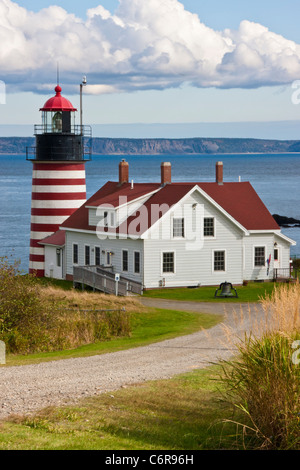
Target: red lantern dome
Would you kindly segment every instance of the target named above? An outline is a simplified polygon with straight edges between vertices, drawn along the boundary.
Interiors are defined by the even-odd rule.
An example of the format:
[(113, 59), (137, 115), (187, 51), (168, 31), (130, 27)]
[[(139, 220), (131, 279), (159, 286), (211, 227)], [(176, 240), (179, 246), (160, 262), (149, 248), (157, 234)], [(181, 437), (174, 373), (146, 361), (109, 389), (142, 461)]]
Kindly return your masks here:
[(57, 85), (55, 89), (56, 95), (48, 100), (47, 101), (44, 105), (45, 106), (39, 110), (42, 111), (67, 111), (72, 112), (77, 111), (77, 109), (73, 107), (72, 103), (61, 95), (62, 88), (58, 85)]

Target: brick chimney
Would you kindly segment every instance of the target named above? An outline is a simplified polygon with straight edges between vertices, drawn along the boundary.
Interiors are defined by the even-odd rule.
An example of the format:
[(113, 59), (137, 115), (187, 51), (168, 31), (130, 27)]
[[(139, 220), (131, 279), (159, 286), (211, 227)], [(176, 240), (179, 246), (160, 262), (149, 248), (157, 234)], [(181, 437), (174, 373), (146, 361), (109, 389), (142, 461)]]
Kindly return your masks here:
[(162, 162), (161, 165), (161, 185), (163, 186), (169, 183), (171, 183), (171, 163), (169, 162)]
[(124, 159), (119, 163), (119, 184), (128, 183), (129, 181), (129, 166), (128, 162)]
[(218, 185), (223, 185), (223, 162), (220, 161), (216, 163), (216, 183), (220, 184)]

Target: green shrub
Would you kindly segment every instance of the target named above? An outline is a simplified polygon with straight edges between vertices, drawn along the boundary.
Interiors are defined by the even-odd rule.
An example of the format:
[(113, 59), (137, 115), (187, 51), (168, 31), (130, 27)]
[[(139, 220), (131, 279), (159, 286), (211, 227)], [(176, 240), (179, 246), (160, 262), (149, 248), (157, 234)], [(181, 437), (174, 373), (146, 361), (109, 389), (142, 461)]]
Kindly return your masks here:
[(47, 332), (53, 325), (55, 314), (52, 304), (45, 305), (39, 297), (39, 288), (36, 283), (34, 276), (26, 275), (22, 275), (18, 268), (18, 263), (10, 264), (7, 258), (0, 258), (0, 337), (6, 344), (7, 352), (21, 352), (25, 353), (34, 350), (44, 350), (47, 344), (48, 337)]
[(298, 258), (299, 259), (294, 259), (292, 264), (295, 269), (300, 269), (300, 259)]
[(293, 351), (292, 344), (295, 339), (300, 339), (300, 335), (288, 336), (277, 334), (259, 339), (248, 339), (239, 347), (240, 356), (239, 360), (229, 362), (225, 368), (225, 380), (227, 387), (227, 396), (236, 407), (244, 412), (247, 419), (243, 424), (244, 430), (249, 437), (248, 445), (254, 445), (262, 448), (273, 449), (300, 449), (300, 366), (292, 362)]
[(34, 276), (21, 274), (18, 268), (18, 263), (10, 264), (7, 258), (0, 258), (0, 340), (5, 342), (7, 352), (23, 354), (69, 349), (98, 341), (107, 340), (116, 336), (125, 336), (130, 334), (130, 316), (127, 312), (118, 309), (111, 311), (96, 312), (96, 307), (90, 308), (88, 312), (82, 311), (75, 306), (71, 308), (61, 300), (61, 290), (49, 289), (42, 286)]

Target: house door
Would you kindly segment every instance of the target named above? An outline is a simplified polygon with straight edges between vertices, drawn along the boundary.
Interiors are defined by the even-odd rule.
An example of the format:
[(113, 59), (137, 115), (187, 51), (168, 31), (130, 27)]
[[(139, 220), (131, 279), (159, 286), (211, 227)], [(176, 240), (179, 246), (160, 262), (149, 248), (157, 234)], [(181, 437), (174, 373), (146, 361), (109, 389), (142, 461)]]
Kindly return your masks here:
[(275, 248), (274, 251), (274, 268), (280, 268), (280, 252), (279, 248)]

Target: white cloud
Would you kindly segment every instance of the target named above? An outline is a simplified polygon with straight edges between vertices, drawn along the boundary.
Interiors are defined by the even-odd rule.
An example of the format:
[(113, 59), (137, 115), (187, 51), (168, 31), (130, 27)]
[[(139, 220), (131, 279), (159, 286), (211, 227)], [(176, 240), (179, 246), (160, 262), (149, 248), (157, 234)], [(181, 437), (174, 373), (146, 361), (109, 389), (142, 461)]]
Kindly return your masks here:
[(46, 84), (55, 80), (57, 60), (60, 65), (61, 81), (69, 86), (69, 92), (81, 80), (82, 74), (87, 74), (90, 85), (89, 92), (93, 94), (176, 87), (188, 82), (198, 87), (241, 87), (245, 88), (289, 83), (300, 77), (300, 45), (268, 30), (265, 26), (245, 20), (241, 22), (238, 30), (215, 31), (202, 23), (197, 15), (185, 10), (183, 5), (177, 0), (121, 0), (118, 8), (113, 15), (101, 5), (88, 10), (86, 20), (81, 19), (57, 6), (52, 6), (35, 13), (26, 10), (11, 0), (0, 0), (0, 62), (1, 78), (9, 85), (8, 90), (43, 90)]

